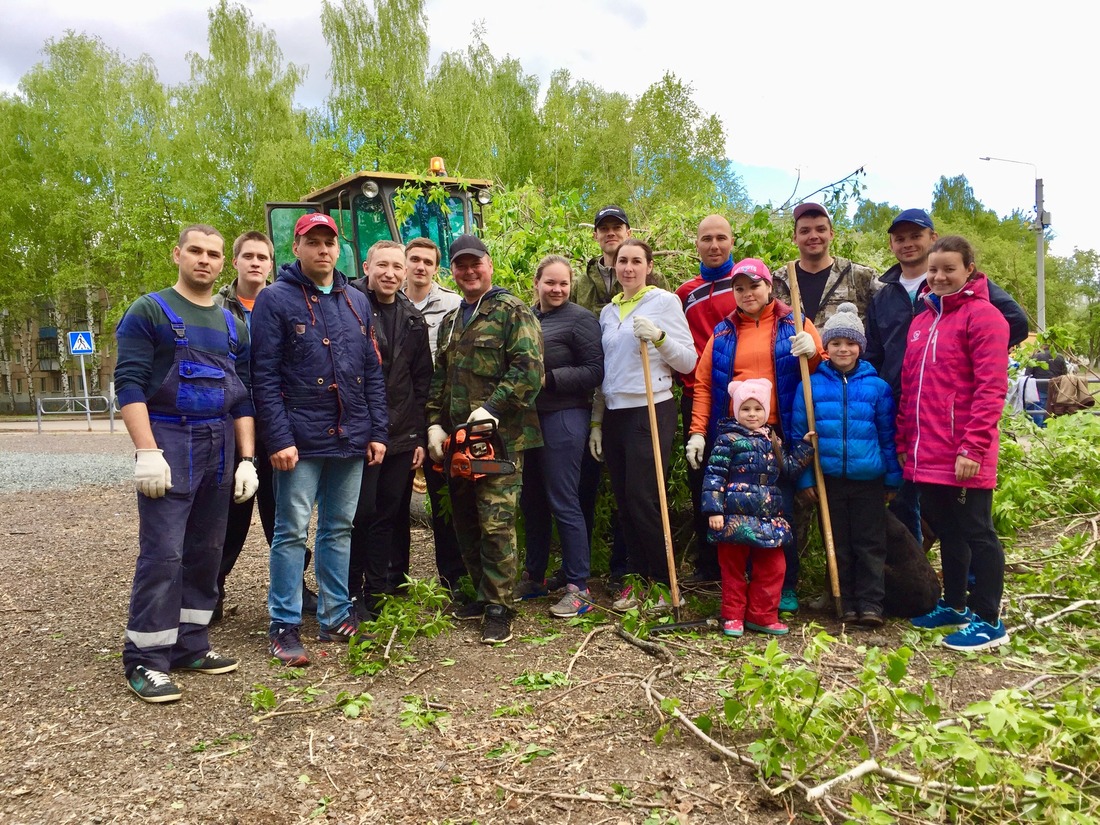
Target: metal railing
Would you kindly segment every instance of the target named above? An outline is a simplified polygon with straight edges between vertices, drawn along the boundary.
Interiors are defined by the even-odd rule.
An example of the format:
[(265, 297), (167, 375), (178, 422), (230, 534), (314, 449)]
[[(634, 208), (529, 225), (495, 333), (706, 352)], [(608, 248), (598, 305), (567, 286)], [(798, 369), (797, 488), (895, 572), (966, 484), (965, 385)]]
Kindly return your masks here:
[[(1025, 405), (1023, 412), (1032, 418), (1036, 424), (1043, 426), (1046, 420), (1051, 417), (1045, 406), (1045, 402), (1048, 396), (1049, 388), (1052, 379), (1029, 377), (1028, 380), (1034, 382), (1040, 395), (1040, 403)], [(1100, 400), (1100, 378), (1090, 374), (1085, 376), (1090, 393)], [(1092, 413), (1100, 415), (1100, 401), (1095, 405), (1087, 410)]]
[(115, 415), (118, 410), (117, 401), (112, 388), (110, 396), (48, 397), (38, 396), (36, 406), (37, 430), (41, 435), (44, 416), (65, 415), (85, 415), (88, 425), (88, 431), (92, 431), (91, 415), (108, 415), (110, 432), (114, 434), (115, 424)]

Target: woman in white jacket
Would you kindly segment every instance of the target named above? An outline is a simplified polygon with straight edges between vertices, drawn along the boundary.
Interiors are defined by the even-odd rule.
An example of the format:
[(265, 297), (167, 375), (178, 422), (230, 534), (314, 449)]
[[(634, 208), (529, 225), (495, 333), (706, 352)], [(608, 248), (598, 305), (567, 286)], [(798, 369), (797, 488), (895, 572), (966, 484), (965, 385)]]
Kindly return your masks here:
[[(603, 407), (594, 406), (589, 445), (594, 458), (606, 461), (634, 574), (653, 582), (669, 585), (657, 484), (666, 484), (678, 413), (672, 391), (674, 373), (693, 372), (697, 356), (680, 301), (673, 293), (645, 284), (654, 267), (652, 249), (639, 239), (627, 238), (616, 251), (615, 274), (624, 291), (601, 310), (600, 321), (604, 354)], [(657, 479), (654, 459), (641, 354), (640, 341), (648, 350), (664, 478)], [(615, 603), (616, 609), (624, 610), (637, 605), (638, 595), (626, 588)]]

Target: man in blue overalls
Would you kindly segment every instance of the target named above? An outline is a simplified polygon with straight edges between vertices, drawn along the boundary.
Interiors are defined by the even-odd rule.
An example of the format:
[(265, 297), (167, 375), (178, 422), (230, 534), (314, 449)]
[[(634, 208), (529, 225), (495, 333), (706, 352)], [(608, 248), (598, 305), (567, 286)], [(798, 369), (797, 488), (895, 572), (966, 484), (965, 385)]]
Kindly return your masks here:
[[(213, 303), (212, 288), (224, 264), (224, 239), (212, 226), (186, 226), (172, 255), (179, 272), (175, 286), (140, 297), (127, 311), (117, 327), (118, 356), (114, 379), (122, 416), (135, 447), (135, 482), (138, 494), (139, 550), (132, 590), (123, 661), (129, 688), (145, 701), (156, 703), (178, 700), (182, 693), (167, 674), (172, 669), (212, 674), (234, 671), (239, 662), (211, 651), (207, 629), (218, 595), (217, 578), (230, 498), (243, 502), (255, 493), (258, 483), (254, 454), (254, 414), (249, 395), (249, 337), (244, 323)], [(235, 447), (239, 447), (240, 463), (233, 469)]]

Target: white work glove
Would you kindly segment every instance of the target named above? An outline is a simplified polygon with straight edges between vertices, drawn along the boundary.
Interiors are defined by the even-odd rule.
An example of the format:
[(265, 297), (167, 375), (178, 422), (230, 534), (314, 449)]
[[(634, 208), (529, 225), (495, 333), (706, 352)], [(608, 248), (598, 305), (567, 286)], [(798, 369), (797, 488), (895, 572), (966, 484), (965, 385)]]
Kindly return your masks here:
[(467, 419), (467, 423), (473, 423), (483, 421), (491, 420), (494, 424), (499, 425), (499, 419), (483, 406), (481, 406), (474, 410)]
[(163, 451), (159, 449), (137, 449), (135, 457), (135, 469), (134, 473), (136, 490), (148, 497), (154, 499), (164, 496), (167, 490), (171, 488), (171, 472), (169, 464), (163, 457)]
[(444, 443), (449, 436), (440, 425), (431, 425), (427, 431), (428, 449), (429, 455), (433, 461), (438, 463), (443, 461), (444, 455)]
[(812, 336), (807, 331), (800, 331), (790, 338), (791, 344), (790, 353), (797, 357), (811, 357), (817, 353), (817, 348)]
[(702, 465), (705, 448), (705, 437), (701, 434), (696, 433), (691, 434), (685, 447), (685, 456), (688, 463), (693, 469), (698, 470)]
[(638, 339), (652, 342), (656, 342), (664, 333), (657, 325), (647, 318), (635, 315), (633, 323), (633, 334)]
[(590, 454), (598, 461), (603, 461), (602, 426), (591, 426), (588, 442)]
[(259, 484), (257, 469), (253, 462), (249, 460), (244, 460), (239, 463), (234, 475), (234, 492), (233, 499), (235, 503), (240, 504), (249, 500), (257, 491)]

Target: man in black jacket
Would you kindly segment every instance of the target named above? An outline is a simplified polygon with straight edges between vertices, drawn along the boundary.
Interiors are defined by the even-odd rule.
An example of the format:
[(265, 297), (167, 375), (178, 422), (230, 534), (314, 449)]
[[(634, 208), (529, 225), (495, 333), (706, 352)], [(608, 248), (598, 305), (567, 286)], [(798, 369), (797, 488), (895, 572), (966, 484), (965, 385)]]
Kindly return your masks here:
[[(891, 249), (899, 262), (878, 278), (882, 285), (874, 294), (867, 308), (866, 324), (867, 348), (865, 358), (892, 388), (896, 403), (901, 398), (901, 372), (911, 320), (926, 307), (923, 297), (929, 291), (925, 280), (929, 251), (937, 237), (932, 220), (926, 211), (919, 209), (906, 209), (897, 216), (888, 230)], [(1025, 312), (1006, 291), (989, 279), (990, 302), (1003, 314), (1009, 324), (1009, 347), (1014, 347), (1028, 336), (1028, 326)], [(919, 502), (916, 485), (906, 481), (889, 507), (918, 540), (922, 541)]]
[(367, 294), (370, 300), (375, 332), (385, 379), (389, 421), (389, 446), (381, 464), (365, 470), (352, 535), (349, 586), (361, 618), (373, 618), (381, 595), (394, 592), (410, 571), (410, 506), (414, 471), (424, 462), (426, 446), (426, 406), (433, 368), (427, 323), (401, 289), (406, 279), (406, 260), (404, 246), (394, 241), (380, 241), (371, 247), (363, 267), (365, 278), (352, 283)]

